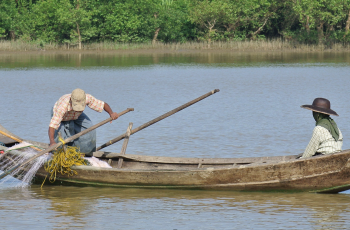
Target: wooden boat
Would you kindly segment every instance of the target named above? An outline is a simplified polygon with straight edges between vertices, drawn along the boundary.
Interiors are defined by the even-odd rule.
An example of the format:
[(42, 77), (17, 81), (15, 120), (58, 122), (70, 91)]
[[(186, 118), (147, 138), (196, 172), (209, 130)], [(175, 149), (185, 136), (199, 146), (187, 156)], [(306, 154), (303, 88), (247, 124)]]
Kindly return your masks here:
[[(66, 175), (58, 175), (54, 184), (65, 185), (109, 186), (120, 187), (155, 188), (188, 189), (203, 189), (249, 191), (304, 191), (326, 193), (337, 193), (350, 189), (350, 149), (338, 153), (316, 156), (305, 159), (297, 159), (297, 155), (268, 157), (230, 158), (188, 158), (145, 156), (129, 154), (124, 154), (100, 151), (94, 152), (92, 155), (104, 161), (108, 161), (113, 168), (104, 168), (89, 166), (72, 166), (78, 174), (70, 177)], [(42, 183), (47, 174), (44, 169), (40, 168), (36, 175), (34, 183)], [(0, 136), (0, 140), (9, 146), (16, 143), (10, 139), (5, 139)], [(36, 145), (47, 148), (47, 144), (32, 142)], [(123, 159), (122, 167), (118, 168), (118, 159)], [(2, 130), (12, 135), (9, 131), (0, 126)], [(9, 152), (9, 157), (15, 153)], [(46, 181), (45, 186), (51, 183)]]

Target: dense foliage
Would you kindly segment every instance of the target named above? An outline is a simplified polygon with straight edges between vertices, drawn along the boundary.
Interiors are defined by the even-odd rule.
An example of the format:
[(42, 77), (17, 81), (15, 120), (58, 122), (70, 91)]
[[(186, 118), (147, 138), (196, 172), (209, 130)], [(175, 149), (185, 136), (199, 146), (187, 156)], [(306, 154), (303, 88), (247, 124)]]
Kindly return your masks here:
[(36, 41), (42, 43), (64, 43), (81, 45), (81, 42), (113, 41), (120, 42), (145, 42), (150, 41), (173, 42), (198, 41), (262, 39), (281, 37), (288, 40), (310, 44), (314, 44), (350, 41), (350, 0), (0, 0), (0, 38), (5, 39), (20, 39), (26, 41)]

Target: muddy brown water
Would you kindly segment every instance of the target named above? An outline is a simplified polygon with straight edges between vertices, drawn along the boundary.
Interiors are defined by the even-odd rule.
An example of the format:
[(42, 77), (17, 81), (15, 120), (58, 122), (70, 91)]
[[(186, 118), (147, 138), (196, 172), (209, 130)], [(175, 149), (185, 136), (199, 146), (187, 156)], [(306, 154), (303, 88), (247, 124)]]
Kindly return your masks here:
[[(145, 155), (191, 157), (248, 157), (298, 154), (304, 150), (310, 138), (314, 124), (311, 112), (300, 108), (302, 104), (311, 104), (315, 97), (324, 97), (330, 99), (332, 108), (341, 116), (334, 118), (344, 135), (343, 149), (350, 149), (350, 109), (348, 88), (350, 84), (350, 53), (217, 53), (192, 53), (179, 51), (171, 53), (118, 54), (114, 53), (4, 53), (0, 54), (0, 109), (0, 123), (15, 134), (27, 139), (48, 142), (47, 132), (51, 107), (60, 96), (80, 87), (97, 98), (108, 102), (116, 112), (133, 106), (136, 110), (111, 123), (97, 129), (99, 145), (125, 132), (130, 121), (136, 127), (216, 88), (222, 91), (132, 136), (129, 141), (127, 153)], [(23, 189), (14, 189), (10, 183), (0, 187), (0, 228), (5, 229), (22, 229), (31, 227), (41, 229), (69, 229), (73, 228), (96, 229), (293, 229), (350, 229), (350, 192), (334, 195), (326, 195), (303, 193), (243, 193), (218, 191), (150, 190), (84, 187), (44, 186), (42, 190), (36, 185)], [(99, 113), (86, 109), (87, 114), (96, 123), (108, 117), (106, 113)], [(116, 143), (105, 150), (119, 152), (122, 143)]]

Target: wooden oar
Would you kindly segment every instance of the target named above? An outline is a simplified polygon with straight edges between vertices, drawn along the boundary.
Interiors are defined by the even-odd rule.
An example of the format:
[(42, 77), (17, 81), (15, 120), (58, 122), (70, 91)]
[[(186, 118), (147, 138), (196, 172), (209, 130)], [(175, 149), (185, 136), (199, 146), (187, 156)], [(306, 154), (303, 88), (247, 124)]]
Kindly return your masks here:
[[(4, 135), (4, 136), (8, 136), (7, 137), (20, 143), (23, 142), (23, 141), (15, 137), (0, 130), (0, 133)], [(38, 151), (42, 151), (43, 150), (34, 146), (28, 146)]]
[[(47, 153), (59, 147), (63, 144), (62, 142), (60, 142), (56, 144), (51, 146), (45, 150), (41, 151), (41, 152), (22, 163), (17, 165), (0, 175), (0, 180), (8, 175), (18, 168), (25, 165), (31, 161), (46, 153)], [(68, 143), (89, 132), (113, 120), (111, 117), (95, 125), (91, 126), (91, 127), (64, 140), (64, 144), (65, 143)], [(121, 116), (129, 112), (134, 110), (133, 108), (129, 108), (119, 113), (119, 116)]]
[[(220, 91), (219, 89), (215, 89), (193, 100), (162, 115), (138, 127), (132, 130), (130, 134), (131, 135), (153, 124), (170, 116), (194, 104), (198, 102), (215, 93)], [(97, 151), (110, 145), (119, 141), (123, 139), (127, 136), (127, 133), (125, 133), (113, 139), (102, 145), (97, 148)]]

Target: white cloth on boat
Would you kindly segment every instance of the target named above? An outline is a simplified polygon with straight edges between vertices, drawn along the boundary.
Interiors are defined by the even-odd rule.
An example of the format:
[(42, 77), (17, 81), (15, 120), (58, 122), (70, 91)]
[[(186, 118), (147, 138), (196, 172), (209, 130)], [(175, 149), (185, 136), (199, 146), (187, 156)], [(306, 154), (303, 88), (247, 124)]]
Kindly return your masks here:
[(111, 168), (113, 168), (106, 162), (102, 161), (97, 158), (92, 156), (93, 157), (85, 157), (84, 159), (88, 160), (91, 165), (96, 167)]
[(315, 153), (328, 154), (329, 154), (342, 151), (343, 137), (341, 132), (339, 129), (339, 137), (338, 141), (335, 141), (330, 132), (325, 128), (321, 126), (316, 126), (313, 131), (312, 137), (301, 158), (312, 157)]

